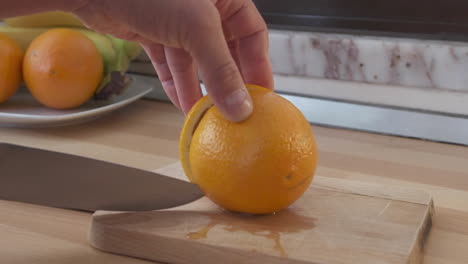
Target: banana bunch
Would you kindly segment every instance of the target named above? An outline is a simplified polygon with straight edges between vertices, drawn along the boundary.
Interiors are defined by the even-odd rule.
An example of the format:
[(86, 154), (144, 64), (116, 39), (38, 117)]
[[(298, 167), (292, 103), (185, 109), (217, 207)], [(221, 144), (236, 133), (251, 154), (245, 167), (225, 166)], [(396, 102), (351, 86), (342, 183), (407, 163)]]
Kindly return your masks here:
[(4, 19), (4, 22), (8, 25), (15, 27), (79, 27), (86, 28), (77, 17), (70, 13), (63, 12), (57, 11), (52, 11), (50, 12), (43, 12), (25, 16), (21, 16)]
[(129, 85), (130, 80), (126, 73), (132, 60), (138, 56), (142, 50), (141, 46), (137, 43), (119, 39), (109, 35), (101, 34), (85, 28), (77, 18), (70, 14), (61, 12), (46, 12), (32, 15), (5, 19), (6, 25), (0, 25), (0, 32), (7, 35), (17, 41), (22, 49), (26, 50), (32, 41), (41, 34), (55, 27), (73, 27), (73, 29), (80, 32), (88, 37), (95, 45), (102, 57), (104, 66), (104, 71), (102, 80), (94, 96), (95, 99), (107, 99), (113, 95), (121, 93)]

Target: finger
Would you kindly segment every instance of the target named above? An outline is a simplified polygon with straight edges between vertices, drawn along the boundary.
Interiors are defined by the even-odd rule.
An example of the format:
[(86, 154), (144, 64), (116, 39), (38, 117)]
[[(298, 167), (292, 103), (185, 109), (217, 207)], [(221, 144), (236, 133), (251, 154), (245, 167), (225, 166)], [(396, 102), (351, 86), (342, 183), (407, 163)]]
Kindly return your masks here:
[(235, 122), (245, 120), (252, 112), (253, 106), (251, 100), (239, 71), (226, 43), (218, 11), (213, 5), (211, 9), (207, 8), (196, 18), (197, 26), (193, 32), (188, 36), (185, 48), (197, 62), (207, 91), (213, 102), (224, 116), (228, 119)]
[(199, 80), (194, 66), (192, 62), (192, 58), (187, 52), (182, 49), (178, 48), (165, 47), (164, 49), (167, 61), (168, 66), (172, 75), (176, 89), (181, 108), (185, 112), (183, 113), (188, 113), (193, 105), (202, 97)]
[(166, 94), (169, 98), (173, 104), (179, 108), (181, 108), (181, 105), (178, 96), (175, 84), (170, 70), (168, 66), (164, 50), (164, 47), (160, 44), (149, 43), (141, 42), (142, 46), (150, 58), (155, 69), (158, 75), (159, 80), (160, 80), (164, 90)]
[(227, 28), (223, 27), (224, 36), (227, 42), (228, 47), (232, 57), (234, 60), (240, 72), (240, 67), (241, 67), (239, 59), (238, 40), (233, 37), (231, 33)]
[(223, 20), (223, 25), (228, 33), (229, 31), (230, 40), (238, 40), (238, 53), (240, 65), (240, 69), (244, 78), (247, 83), (252, 83), (266, 87), (273, 88), (273, 76), (270, 63), (268, 49), (268, 36), (267, 27), (262, 17), (251, 0), (219, 0), (217, 5)]
[[(239, 71), (229, 51), (223, 33), (221, 20), (218, 10), (210, 0), (188, 1), (135, 1), (143, 4), (134, 4), (134, 1), (117, 1), (119, 5), (111, 4), (116, 1), (91, 1), (99, 12), (102, 25), (108, 19), (117, 19), (127, 25), (129, 30), (149, 40), (168, 46), (182, 48), (188, 52), (198, 64), (209, 94), (212, 100), (224, 116), (231, 121), (240, 121), (245, 119), (252, 113), (253, 105)], [(160, 67), (155, 57), (155, 68)], [(138, 16), (130, 14), (139, 14)]]
[(239, 44), (237, 40), (232, 40), (227, 42), (230, 53), (232, 57), (235, 62), (238, 69), (240, 72), (241, 66), (239, 58), (239, 50), (238, 48)]

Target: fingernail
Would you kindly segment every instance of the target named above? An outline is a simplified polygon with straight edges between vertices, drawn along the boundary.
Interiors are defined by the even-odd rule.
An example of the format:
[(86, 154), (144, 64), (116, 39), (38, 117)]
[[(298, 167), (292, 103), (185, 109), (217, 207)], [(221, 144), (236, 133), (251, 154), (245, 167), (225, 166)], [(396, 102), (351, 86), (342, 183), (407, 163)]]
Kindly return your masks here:
[(253, 110), (253, 104), (251, 98), (246, 89), (239, 89), (229, 94), (225, 99), (225, 104), (227, 108), (225, 115), (230, 121), (237, 122), (243, 121), (248, 118), (251, 114)]

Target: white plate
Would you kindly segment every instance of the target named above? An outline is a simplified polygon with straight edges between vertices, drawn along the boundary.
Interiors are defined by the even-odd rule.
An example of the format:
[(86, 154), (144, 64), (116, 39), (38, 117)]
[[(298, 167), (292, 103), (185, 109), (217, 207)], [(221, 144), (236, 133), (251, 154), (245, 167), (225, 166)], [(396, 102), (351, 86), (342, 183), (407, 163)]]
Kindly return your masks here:
[(78, 108), (71, 110), (56, 110), (45, 107), (38, 103), (28, 92), (24, 87), (20, 91), (6, 102), (0, 105), (0, 127), (39, 127), (60, 126), (86, 122), (97, 118), (103, 115), (123, 107), (135, 101), (149, 93), (153, 90), (153, 86), (149, 85), (144, 85), (144, 83), (138, 80), (134, 80), (130, 86), (120, 95), (116, 96), (109, 100), (97, 101), (91, 100)]

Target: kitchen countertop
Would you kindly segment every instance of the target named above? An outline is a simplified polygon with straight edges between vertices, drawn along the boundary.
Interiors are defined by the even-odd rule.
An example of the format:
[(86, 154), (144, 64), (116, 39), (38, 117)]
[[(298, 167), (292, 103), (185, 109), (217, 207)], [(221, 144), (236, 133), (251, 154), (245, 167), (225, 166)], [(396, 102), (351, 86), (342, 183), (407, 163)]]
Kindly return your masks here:
[[(427, 190), (433, 194), (436, 212), (433, 219), (433, 228), (428, 239), (425, 251), (425, 263), (456, 264), (468, 263), (468, 147), (436, 143), (417, 140), (320, 127), (314, 127), (319, 150), (319, 167), (317, 173), (322, 176), (389, 184), (399, 184)], [(33, 129), (0, 129), (0, 141), (14, 143), (81, 155), (122, 164), (148, 170), (155, 170), (178, 160), (178, 137), (183, 120), (182, 114), (170, 104), (153, 101), (141, 100), (134, 104), (100, 119), (85, 124), (66, 127)], [(12, 264), (27, 263), (74, 263), (147, 263), (146, 261), (103, 253), (91, 248), (87, 242), (87, 233), (91, 217), (90, 213), (30, 205), (0, 200), (0, 262)]]

